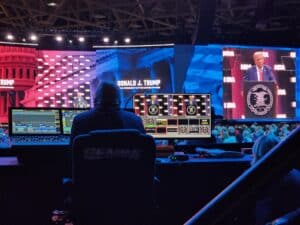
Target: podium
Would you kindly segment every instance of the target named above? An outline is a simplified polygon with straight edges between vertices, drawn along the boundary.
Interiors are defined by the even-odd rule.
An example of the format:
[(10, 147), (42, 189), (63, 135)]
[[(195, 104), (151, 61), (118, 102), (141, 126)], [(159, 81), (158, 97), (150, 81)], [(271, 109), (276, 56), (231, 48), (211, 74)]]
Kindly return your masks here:
[(245, 118), (275, 118), (276, 116), (277, 93), (276, 85), (274, 81), (244, 81), (244, 88), (243, 92), (244, 98)]

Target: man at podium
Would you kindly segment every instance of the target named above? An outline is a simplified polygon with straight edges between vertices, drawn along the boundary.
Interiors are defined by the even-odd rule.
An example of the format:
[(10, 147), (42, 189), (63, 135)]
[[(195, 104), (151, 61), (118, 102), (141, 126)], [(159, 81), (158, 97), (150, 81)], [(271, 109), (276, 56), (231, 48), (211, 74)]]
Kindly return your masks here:
[(244, 78), (242, 94), (244, 96), (245, 108), (245, 118), (273, 118), (276, 116), (277, 88), (277, 83), (274, 75), (270, 66), (264, 64), (264, 57), (263, 52), (256, 52), (253, 54), (253, 58), (255, 65), (249, 68), (246, 72)]
[(264, 64), (264, 57), (263, 52), (258, 52), (258, 51), (253, 54), (253, 58), (255, 65), (249, 68), (246, 72), (244, 76), (244, 81), (274, 81), (276, 84), (276, 80), (271, 67), (267, 65)]

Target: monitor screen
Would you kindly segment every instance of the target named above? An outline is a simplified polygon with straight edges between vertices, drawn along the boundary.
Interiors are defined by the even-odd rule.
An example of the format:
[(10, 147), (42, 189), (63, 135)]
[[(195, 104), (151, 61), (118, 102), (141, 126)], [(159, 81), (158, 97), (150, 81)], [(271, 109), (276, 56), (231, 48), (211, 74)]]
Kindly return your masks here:
[(296, 87), (296, 51), (292, 49), (258, 48), (240, 48), (228, 47), (223, 49), (223, 81), (224, 119), (252, 119), (256, 120), (265, 119), (294, 119), (296, 116), (296, 97), (295, 93)]
[(60, 116), (59, 109), (42, 109), (34, 108), (36, 109), (29, 108), (19, 109), (15, 108), (11, 108), (10, 113), (10, 134), (13, 135), (57, 135), (61, 134)]
[(146, 132), (156, 138), (207, 138), (211, 137), (211, 109), (210, 94), (135, 94), (133, 102), (134, 108), (134, 112), (142, 118)]
[(85, 111), (87, 111), (87, 109), (61, 109), (62, 127), (62, 131), (64, 135), (70, 135), (71, 133), (71, 131), (73, 120), (76, 115)]

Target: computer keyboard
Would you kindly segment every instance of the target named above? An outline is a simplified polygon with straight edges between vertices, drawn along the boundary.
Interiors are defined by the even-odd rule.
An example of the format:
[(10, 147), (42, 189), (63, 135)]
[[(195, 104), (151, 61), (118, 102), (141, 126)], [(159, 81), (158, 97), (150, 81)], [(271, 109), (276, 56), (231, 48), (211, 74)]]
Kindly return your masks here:
[(19, 146), (26, 145), (24, 146), (35, 145), (42, 145), (44, 146), (49, 145), (53, 146), (54, 145), (69, 145), (70, 140), (69, 136), (60, 135), (60, 136), (53, 135), (47, 136), (33, 136), (29, 135), (31, 136), (12, 136), (11, 139), (11, 144), (14, 146)]

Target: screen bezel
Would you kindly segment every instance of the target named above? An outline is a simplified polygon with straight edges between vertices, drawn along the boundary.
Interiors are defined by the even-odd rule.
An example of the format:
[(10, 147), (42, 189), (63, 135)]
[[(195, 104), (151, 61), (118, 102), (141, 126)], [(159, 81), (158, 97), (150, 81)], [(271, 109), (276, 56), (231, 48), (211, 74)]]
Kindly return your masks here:
[[(159, 140), (197, 140), (197, 139), (202, 140), (207, 140), (212, 138), (212, 122), (213, 124), (212, 117), (213, 117), (212, 114), (212, 94), (210, 93), (140, 93), (138, 92), (134, 94), (132, 99), (133, 111), (134, 109), (134, 99), (135, 95), (141, 95), (141, 94), (146, 96), (149, 95), (209, 95), (210, 101), (210, 110), (211, 108), (210, 117), (210, 136), (208, 137), (201, 137), (197, 136), (193, 137), (158, 137), (154, 136), (150, 133), (145, 133), (152, 136), (153, 136), (154, 139)], [(136, 115), (140, 117), (139, 115), (135, 114)], [(132, 112), (135, 113), (135, 112), (136, 111)]]

